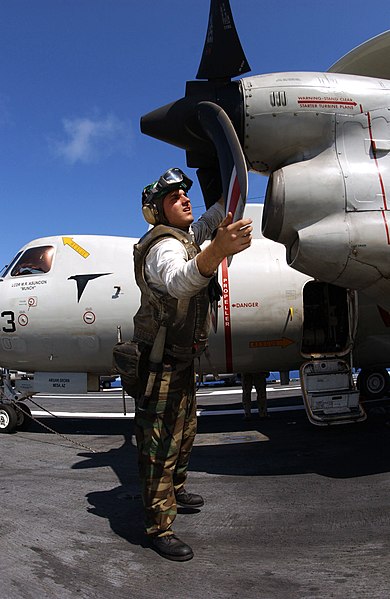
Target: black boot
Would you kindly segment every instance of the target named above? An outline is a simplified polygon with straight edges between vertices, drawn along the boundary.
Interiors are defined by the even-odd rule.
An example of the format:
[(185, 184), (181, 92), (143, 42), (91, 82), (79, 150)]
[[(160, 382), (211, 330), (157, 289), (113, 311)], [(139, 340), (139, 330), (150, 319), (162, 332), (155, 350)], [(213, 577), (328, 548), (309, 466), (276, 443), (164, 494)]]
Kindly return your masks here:
[(190, 546), (183, 542), (173, 534), (160, 537), (152, 537), (151, 542), (153, 548), (164, 558), (175, 561), (187, 561), (193, 558), (193, 552)]
[(204, 501), (202, 497), (198, 494), (188, 493), (183, 487), (176, 495), (176, 504), (182, 507), (197, 508), (204, 506)]

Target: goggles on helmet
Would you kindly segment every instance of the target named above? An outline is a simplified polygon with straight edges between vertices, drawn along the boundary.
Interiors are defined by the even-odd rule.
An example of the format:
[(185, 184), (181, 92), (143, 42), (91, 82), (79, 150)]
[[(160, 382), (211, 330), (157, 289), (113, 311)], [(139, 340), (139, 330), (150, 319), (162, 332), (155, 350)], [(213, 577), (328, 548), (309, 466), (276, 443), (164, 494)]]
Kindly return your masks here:
[(164, 196), (171, 191), (178, 189), (183, 189), (186, 193), (191, 187), (193, 182), (185, 174), (180, 168), (175, 167), (167, 170), (158, 180), (144, 188), (142, 195), (142, 203), (145, 204), (149, 203), (152, 199), (156, 200)]

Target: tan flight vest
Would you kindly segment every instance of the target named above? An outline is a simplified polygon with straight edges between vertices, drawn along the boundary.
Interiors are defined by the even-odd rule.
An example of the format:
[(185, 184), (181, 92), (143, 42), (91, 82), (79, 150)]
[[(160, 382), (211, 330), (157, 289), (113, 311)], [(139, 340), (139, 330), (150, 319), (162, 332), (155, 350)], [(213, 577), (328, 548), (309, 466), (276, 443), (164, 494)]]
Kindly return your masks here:
[(152, 346), (161, 324), (168, 327), (165, 346), (165, 353), (183, 361), (191, 360), (202, 353), (207, 344), (210, 323), (209, 316), (209, 299), (207, 286), (191, 298), (183, 299), (177, 299), (150, 288), (145, 280), (145, 258), (151, 247), (164, 238), (173, 237), (182, 243), (186, 251), (188, 260), (192, 259), (200, 252), (200, 248), (193, 240), (190, 234), (182, 230), (169, 226), (159, 224), (145, 234), (134, 247), (135, 280), (141, 291), (141, 305), (134, 318), (134, 341)]

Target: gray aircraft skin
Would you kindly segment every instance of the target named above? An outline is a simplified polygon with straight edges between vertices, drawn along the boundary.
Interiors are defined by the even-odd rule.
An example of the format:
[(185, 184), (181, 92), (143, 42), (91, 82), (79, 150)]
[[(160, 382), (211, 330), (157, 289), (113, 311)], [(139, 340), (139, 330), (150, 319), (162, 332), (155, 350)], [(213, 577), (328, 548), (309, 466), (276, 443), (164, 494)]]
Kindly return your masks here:
[(242, 77), (232, 80), (250, 69), (239, 42), (228, 2), (212, 0), (205, 46), (197, 78), (208, 81), (187, 81), (185, 97), (143, 116), (140, 129), (147, 134), (185, 149), (188, 166), (199, 168), (200, 183), (207, 170), (220, 169), (225, 190), (234, 168), (226, 165), (226, 147), (231, 149), (233, 163), (242, 181), (249, 170), (269, 177), (262, 226), (265, 236), (285, 246), (287, 263), (297, 270), (322, 281), (365, 292), (386, 309), (390, 308), (390, 216), (389, 207), (390, 171), (390, 69), (388, 59), (390, 48), (390, 30), (353, 50), (325, 72), (285, 72)]
[[(117, 237), (70, 235), (37, 239), (23, 247), (0, 278), (0, 363), (3, 368), (36, 374), (33, 382), (21, 381), (17, 392), (9, 387), (5, 379), (0, 387), (0, 397), (3, 404), (39, 392), (79, 393), (98, 389), (98, 375), (113, 373), (112, 350), (120, 331), (123, 340), (132, 339), (133, 316), (139, 307), (139, 292), (135, 283), (132, 265), (132, 249), (136, 239)], [(285, 260), (283, 246), (262, 236), (259, 227), (263, 205), (248, 204), (245, 213), (253, 219), (256, 235), (248, 251), (234, 257), (229, 267), (226, 261), (219, 270), (219, 279), (223, 294), (219, 303), (217, 331), (210, 331), (209, 351), (196, 366), (199, 373), (293, 370), (315, 358), (341, 358), (353, 350), (352, 365), (361, 368), (361, 390), (365, 396), (381, 397), (390, 389), (387, 371), (390, 341), (390, 315), (369, 298), (333, 285), (317, 281), (289, 267)], [(5, 407), (0, 403), (0, 421)]]

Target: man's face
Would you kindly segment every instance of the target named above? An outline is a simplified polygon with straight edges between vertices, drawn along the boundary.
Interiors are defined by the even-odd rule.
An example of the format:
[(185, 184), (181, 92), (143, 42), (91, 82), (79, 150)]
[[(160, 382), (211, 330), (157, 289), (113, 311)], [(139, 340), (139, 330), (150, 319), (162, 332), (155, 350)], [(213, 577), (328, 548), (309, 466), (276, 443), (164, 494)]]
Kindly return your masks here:
[(192, 212), (191, 202), (182, 189), (178, 189), (171, 192), (166, 195), (163, 200), (163, 210), (166, 218), (171, 225), (179, 228), (186, 229), (191, 225), (194, 220)]

